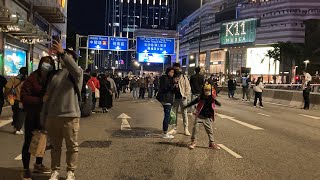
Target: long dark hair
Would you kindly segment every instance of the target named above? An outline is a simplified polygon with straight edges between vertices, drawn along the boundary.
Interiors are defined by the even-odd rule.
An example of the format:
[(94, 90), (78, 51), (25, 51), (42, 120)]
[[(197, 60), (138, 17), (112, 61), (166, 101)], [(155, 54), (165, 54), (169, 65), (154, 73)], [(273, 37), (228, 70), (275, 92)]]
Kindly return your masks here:
[(262, 79), (263, 78), (259, 77), (258, 78), (255, 84), (256, 84), (257, 87), (260, 83)]

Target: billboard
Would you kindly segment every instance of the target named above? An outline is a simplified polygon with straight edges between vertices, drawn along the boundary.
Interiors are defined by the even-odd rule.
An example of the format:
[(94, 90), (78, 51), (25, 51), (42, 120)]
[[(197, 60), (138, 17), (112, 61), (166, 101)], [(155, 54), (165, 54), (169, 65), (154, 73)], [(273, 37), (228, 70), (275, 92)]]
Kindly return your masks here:
[(7, 76), (15, 76), (19, 74), (19, 71), (21, 67), (26, 67), (26, 63), (27, 57), (26, 51), (16, 48), (10, 46), (6, 46), (4, 52), (4, 74)]
[(161, 54), (143, 53), (138, 53), (138, 60), (139, 62), (150, 63), (164, 63), (165, 61), (165, 55)]
[(173, 38), (167, 38), (149, 37), (137, 37), (137, 43), (136, 45), (137, 49), (137, 53), (162, 54), (166, 54), (171, 55), (175, 54), (175, 39)]
[(251, 43), (255, 41), (256, 35), (257, 19), (246, 19), (244, 20), (235, 21), (231, 22), (223, 23), (221, 27), (220, 40), (221, 45), (228, 45), (246, 43)]
[(89, 49), (100, 50), (108, 50), (108, 43), (109, 41), (108, 36), (99, 36), (89, 35), (88, 38), (88, 47)]
[[(272, 47), (260, 47), (258, 48), (248, 48), (247, 51), (247, 59), (246, 66), (247, 68), (251, 68), (251, 74), (260, 75), (266, 75), (270, 74), (271, 75), (275, 75), (279, 74), (279, 65), (280, 65), (279, 61), (275, 61), (272, 57), (270, 60), (268, 56), (267, 55), (267, 51), (275, 49)], [(270, 70), (269, 67), (269, 61), (270, 63)]]
[(128, 49), (128, 38), (118, 37), (110, 37), (109, 42), (109, 50), (118, 51), (127, 51)]

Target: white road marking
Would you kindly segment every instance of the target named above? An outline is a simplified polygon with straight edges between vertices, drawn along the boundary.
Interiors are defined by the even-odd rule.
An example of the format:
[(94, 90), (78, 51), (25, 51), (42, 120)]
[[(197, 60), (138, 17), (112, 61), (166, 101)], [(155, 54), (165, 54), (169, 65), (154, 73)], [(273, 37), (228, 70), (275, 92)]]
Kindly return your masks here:
[(2, 127), (12, 122), (13, 121), (12, 118), (8, 120), (0, 120), (0, 127)]
[(247, 123), (237, 120), (233, 117), (228, 116), (221, 114), (216, 113), (219, 117), (224, 119), (228, 119), (232, 121), (247, 127), (255, 130), (264, 130), (264, 129), (250, 124), (248, 123)]
[(281, 104), (268, 102), (264, 102), (264, 103), (269, 104), (280, 106), (287, 107), (292, 107), (294, 106), (290, 106)]
[(22, 154), (18, 155), (17, 158), (16, 156), (14, 160), (18, 161), (22, 160)]
[(122, 119), (121, 130), (131, 130), (131, 127), (127, 119)]
[(261, 113), (257, 113), (258, 115), (267, 116), (265, 117), (270, 117), (270, 115), (265, 114)]
[(312, 116), (303, 114), (299, 114), (299, 115), (310, 118), (318, 120), (320, 120), (320, 117)]
[(219, 148), (220, 147), (229, 153), (233, 156), (238, 159), (242, 159), (243, 157), (238, 154), (230, 149), (224, 145), (222, 144), (218, 144)]

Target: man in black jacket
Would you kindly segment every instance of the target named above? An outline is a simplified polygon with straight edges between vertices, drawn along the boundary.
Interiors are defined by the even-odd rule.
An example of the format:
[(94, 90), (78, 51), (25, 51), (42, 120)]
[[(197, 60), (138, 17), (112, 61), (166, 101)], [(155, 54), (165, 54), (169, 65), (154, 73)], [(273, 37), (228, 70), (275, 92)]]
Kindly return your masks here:
[(190, 81), (191, 88), (192, 94), (192, 100), (193, 100), (201, 94), (203, 85), (204, 85), (204, 76), (202, 75), (200, 75), (200, 67), (196, 67), (198, 68), (195, 68), (195, 74), (191, 76)]

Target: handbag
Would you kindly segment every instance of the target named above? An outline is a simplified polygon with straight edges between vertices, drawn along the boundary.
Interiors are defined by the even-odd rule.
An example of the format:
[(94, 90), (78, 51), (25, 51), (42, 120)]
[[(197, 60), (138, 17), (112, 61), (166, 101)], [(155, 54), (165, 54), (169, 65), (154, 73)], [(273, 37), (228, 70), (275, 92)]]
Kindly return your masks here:
[(34, 131), (33, 134), (29, 149), (29, 153), (34, 156), (37, 157), (44, 157), (45, 152), (47, 143), (47, 135), (45, 133), (38, 131)]
[(14, 83), (15, 85), (15, 79), (11, 88), (8, 93), (7, 98), (8, 103), (12, 106), (14, 105), (15, 101), (17, 98), (17, 90), (16, 90), (18, 86), (23, 82), (21, 80), (15, 87)]
[(96, 99), (100, 98), (100, 93), (99, 89), (96, 88), (92, 80), (93, 87), (94, 85), (95, 93), (95, 98), (98, 98)]

